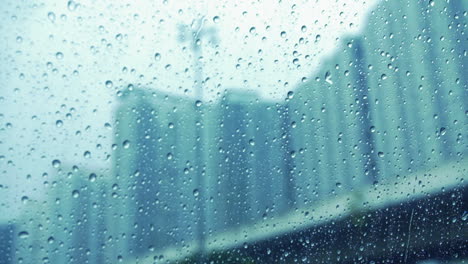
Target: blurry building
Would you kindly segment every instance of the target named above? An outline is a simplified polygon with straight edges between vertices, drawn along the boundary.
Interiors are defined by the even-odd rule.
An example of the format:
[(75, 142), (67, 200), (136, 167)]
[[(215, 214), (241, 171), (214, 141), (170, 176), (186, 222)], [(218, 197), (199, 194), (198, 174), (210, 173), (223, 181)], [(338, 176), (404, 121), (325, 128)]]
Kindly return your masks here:
[(219, 206), (218, 210), (222, 215), (218, 224), (224, 226), (227, 230), (254, 222), (270, 216), (274, 216), (286, 211), (292, 205), (294, 186), (291, 170), (292, 169), (291, 154), (288, 149), (290, 124), (287, 123), (288, 115), (284, 106), (273, 102), (263, 102), (254, 93), (237, 90), (229, 90), (218, 105), (220, 128), (219, 134), (220, 166), (221, 170), (218, 176), (217, 195), (215, 201)]
[(18, 254), (17, 263), (112, 263), (106, 258), (104, 249), (112, 244), (106, 245), (106, 237), (107, 233), (105, 215), (107, 211), (106, 200), (107, 179), (102, 174), (93, 172), (74, 166), (70, 167), (62, 166), (56, 172), (48, 183), (46, 200), (41, 201), (35, 200), (28, 200), (23, 213), (17, 221), (20, 235), (16, 241), (15, 247)]
[[(466, 1), (434, 2), (402, 0), (398, 1), (381, 1), (371, 13), (365, 29), (357, 36), (343, 38), (337, 52), (322, 63), (322, 67), (289, 94), (284, 102), (272, 103), (257, 98), (255, 94), (243, 91), (227, 91), (219, 103), (208, 106), (204, 118), (205, 131), (204, 146), (207, 229), (208, 236), (213, 238), (211, 248), (218, 249), (217, 244), (232, 239), (231, 244), (223, 250), (235, 249), (258, 257), (259, 263), (269, 263), (281, 260), (285, 262), (301, 259), (316, 260), (320, 263), (370, 261), (374, 260), (401, 261), (406, 251), (402, 246), (412, 211), (427, 216), (418, 205), (425, 204), (432, 208), (444, 208), (443, 201), (450, 199), (453, 208), (430, 213), (427, 217), (450, 219), (462, 215), (465, 210), (462, 199), (467, 185), (461, 176), (466, 170), (466, 111), (467, 107), (466, 46)], [(443, 230), (447, 235), (440, 241), (436, 237), (425, 239), (425, 230), (417, 234), (421, 237), (420, 255), (408, 253), (406, 257), (413, 260), (435, 257), (449, 258), (450, 252), (460, 253), (464, 251), (460, 243), (467, 235), (459, 233), (461, 226), (455, 221), (433, 222), (434, 229)], [(281, 225), (269, 239), (253, 241), (252, 234), (270, 218), (276, 218)], [(376, 248), (361, 254), (357, 244), (377, 242), (383, 242)], [(356, 220), (362, 210), (373, 216), (371, 221)], [(263, 254), (270, 248), (277, 249), (270, 259)], [(256, 245), (242, 249), (240, 240)], [(392, 218), (378, 210), (391, 211)], [(184, 129), (186, 136), (193, 137), (189, 129)], [(345, 254), (341, 253), (345, 247), (353, 248)], [(245, 232), (238, 236), (231, 229)], [(314, 221), (319, 221), (321, 225), (309, 226)], [(323, 241), (318, 247), (313, 241)], [(448, 251), (443, 245), (453, 245)], [(444, 175), (440, 168), (451, 173)], [(434, 190), (427, 187), (436, 183)], [(285, 255), (294, 250), (296, 255)], [(424, 188), (419, 194), (415, 188)], [(383, 240), (380, 230), (387, 236)], [(270, 225), (265, 232), (275, 228)]]
[(0, 264), (6, 264), (15, 263), (15, 242), (18, 236), (18, 234), (16, 234), (17, 230), (16, 231), (15, 225), (8, 223), (0, 223)]
[[(136, 254), (179, 244), (185, 239), (192, 240), (196, 227), (196, 221), (194, 196), (196, 167), (195, 160), (195, 116), (193, 112), (193, 101), (180, 97), (173, 97), (159, 93), (131, 88), (124, 91), (117, 108), (116, 119), (114, 174), (116, 185), (115, 195), (119, 201), (112, 220), (115, 225), (114, 236), (120, 236), (117, 255), (127, 253)], [(119, 234), (125, 234), (124, 238)]]

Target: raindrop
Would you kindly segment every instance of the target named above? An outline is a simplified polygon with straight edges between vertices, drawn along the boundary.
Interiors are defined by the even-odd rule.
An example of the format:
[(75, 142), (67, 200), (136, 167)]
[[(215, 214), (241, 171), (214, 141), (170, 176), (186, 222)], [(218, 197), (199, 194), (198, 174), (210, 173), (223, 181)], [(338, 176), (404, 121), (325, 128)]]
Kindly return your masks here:
[(383, 152), (378, 152), (378, 156), (381, 158), (385, 156)]
[(316, 35), (315, 40), (315, 42), (319, 42), (321, 39), (321, 35), (317, 34), (319, 35)]
[(52, 166), (55, 168), (59, 168), (61, 164), (60, 160), (53, 160), (52, 162)]
[(194, 189), (193, 192), (194, 197), (198, 197), (200, 193), (198, 189)]
[(446, 133), (446, 128), (445, 127), (441, 127), (439, 132), (441, 136), (442, 135), (445, 135)]
[(53, 22), (55, 21), (56, 17), (55, 13), (53, 12), (49, 12), (47, 16), (50, 21)]
[(331, 79), (331, 74), (328, 70), (325, 74), (325, 81), (330, 84), (333, 84), (333, 81)]
[(108, 79), (105, 83), (106, 87), (108, 88), (112, 88), (113, 86), (113, 82), (109, 80)]
[(23, 204), (25, 204), (29, 201), (29, 197), (27, 196), (22, 196), (21, 200)]
[(69, 11), (75, 11), (78, 5), (75, 1), (71, 0), (69, 1), (68, 2), (67, 7)]
[(58, 127), (62, 127), (63, 125), (63, 121), (61, 120), (57, 120), (56, 123), (57, 128)]
[(91, 173), (89, 176), (88, 180), (91, 182), (95, 182), (97, 178), (97, 175), (95, 173)]
[(72, 197), (74, 198), (78, 198), (80, 194), (81, 193), (77, 190), (73, 190), (72, 193)]
[(57, 59), (61, 60), (61, 58), (62, 60), (64, 56), (62, 52), (57, 52), (55, 55)]
[(128, 149), (130, 146), (130, 141), (129, 140), (125, 140), (123, 143), (123, 147), (124, 149)]
[(214, 16), (213, 19), (214, 24), (215, 23), (219, 23), (220, 19), (219, 16)]
[(29, 237), (29, 233), (26, 231), (22, 231), (18, 233), (18, 237), (22, 239), (28, 238)]
[(91, 158), (91, 152), (89, 151), (85, 151), (83, 154), (84, 157), (87, 158)]
[(154, 55), (154, 59), (157, 61), (159, 61), (161, 58), (161, 54), (159, 53), (155, 53)]

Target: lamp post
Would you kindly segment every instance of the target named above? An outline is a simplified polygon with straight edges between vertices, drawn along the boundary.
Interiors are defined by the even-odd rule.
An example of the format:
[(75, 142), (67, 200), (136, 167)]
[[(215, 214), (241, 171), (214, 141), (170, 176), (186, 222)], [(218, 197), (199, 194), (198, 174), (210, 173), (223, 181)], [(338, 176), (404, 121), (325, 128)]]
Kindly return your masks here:
[[(198, 244), (198, 258), (197, 260), (200, 264), (205, 262), (205, 215), (204, 180), (203, 178), (205, 167), (203, 155), (203, 141), (204, 137), (203, 132), (203, 92), (203, 66), (201, 61), (202, 53), (201, 39), (205, 37), (209, 37), (212, 44), (217, 44), (216, 29), (212, 27), (208, 28), (204, 28), (205, 17), (193, 20), (189, 26), (185, 25), (179, 25), (179, 42), (189, 42), (193, 53), (194, 79), (195, 101), (194, 105), (196, 116), (196, 126), (195, 131), (196, 135), (195, 148), (196, 154), (195, 158), (196, 166), (196, 189), (194, 190), (194, 194), (198, 207), (196, 211), (197, 212), (198, 224), (196, 232), (196, 240)], [(186, 38), (187, 34), (190, 37)]]

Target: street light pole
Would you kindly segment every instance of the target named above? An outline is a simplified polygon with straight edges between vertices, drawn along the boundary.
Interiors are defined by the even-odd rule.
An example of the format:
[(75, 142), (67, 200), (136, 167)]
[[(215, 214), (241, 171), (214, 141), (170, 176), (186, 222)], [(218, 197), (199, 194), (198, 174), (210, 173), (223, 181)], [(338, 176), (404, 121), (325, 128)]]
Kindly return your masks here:
[(194, 104), (196, 116), (196, 129), (195, 127), (196, 139), (195, 145), (196, 153), (196, 190), (194, 190), (194, 195), (198, 205), (197, 211), (198, 215), (198, 222), (196, 239), (198, 244), (198, 257), (197, 262), (201, 264), (205, 262), (205, 246), (206, 242), (205, 233), (205, 201), (204, 194), (205, 190), (204, 185), (204, 171), (205, 169), (203, 147), (204, 138), (203, 131), (203, 92), (203, 66), (200, 60), (202, 56), (201, 47), (201, 38), (207, 35), (211, 35), (212, 41), (216, 40), (216, 32), (213, 28), (203, 29), (205, 17), (201, 17), (200, 19), (194, 20), (190, 26), (192, 28), (187, 33), (186, 26), (179, 26), (180, 39), (181, 43), (185, 41), (185, 35), (189, 32), (191, 38), (189, 39), (194, 57), (194, 63), (195, 99), (196, 100)]

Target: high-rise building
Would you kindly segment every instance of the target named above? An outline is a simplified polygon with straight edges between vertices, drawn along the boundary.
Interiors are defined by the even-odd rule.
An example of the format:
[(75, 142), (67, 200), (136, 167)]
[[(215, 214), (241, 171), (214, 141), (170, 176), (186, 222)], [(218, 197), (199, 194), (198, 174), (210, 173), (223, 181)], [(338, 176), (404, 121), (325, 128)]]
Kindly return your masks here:
[(221, 230), (231, 229), (257, 221), (270, 216), (274, 216), (284, 212), (292, 206), (294, 187), (292, 158), (293, 154), (290, 148), (290, 124), (287, 109), (284, 105), (260, 100), (255, 93), (237, 90), (229, 90), (217, 106), (219, 125), (218, 142), (212, 146), (219, 150), (219, 162), (216, 182), (208, 185), (216, 190), (214, 200), (218, 221), (214, 224)]
[(197, 167), (195, 156), (195, 116), (193, 112), (193, 102), (187, 99), (144, 90), (131, 87), (124, 92), (117, 109), (116, 119), (115, 152), (114, 160), (115, 194), (119, 200), (119, 205), (114, 208), (114, 214), (111, 221), (116, 224), (112, 233), (119, 238), (116, 256), (125, 252), (138, 255), (149, 250), (160, 249), (182, 243), (182, 241), (193, 239), (196, 227), (190, 225), (196, 221), (194, 194), (196, 188), (195, 178)]
[(22, 215), (17, 219), (18, 229), (18, 237), (15, 243), (15, 247), (18, 254), (17, 263), (113, 263), (106, 258), (104, 247), (113, 247), (112, 243), (107, 244), (106, 237), (105, 215), (107, 211), (106, 200), (107, 178), (100, 173), (91, 171), (74, 166), (69, 167), (62, 165), (47, 183), (46, 196), (45, 200), (28, 200)]
[(17, 238), (18, 234), (15, 234), (16, 230), (15, 225), (14, 225), (7, 222), (5, 223), (0, 223), (0, 264), (8, 264), (15, 263), (15, 242)]

